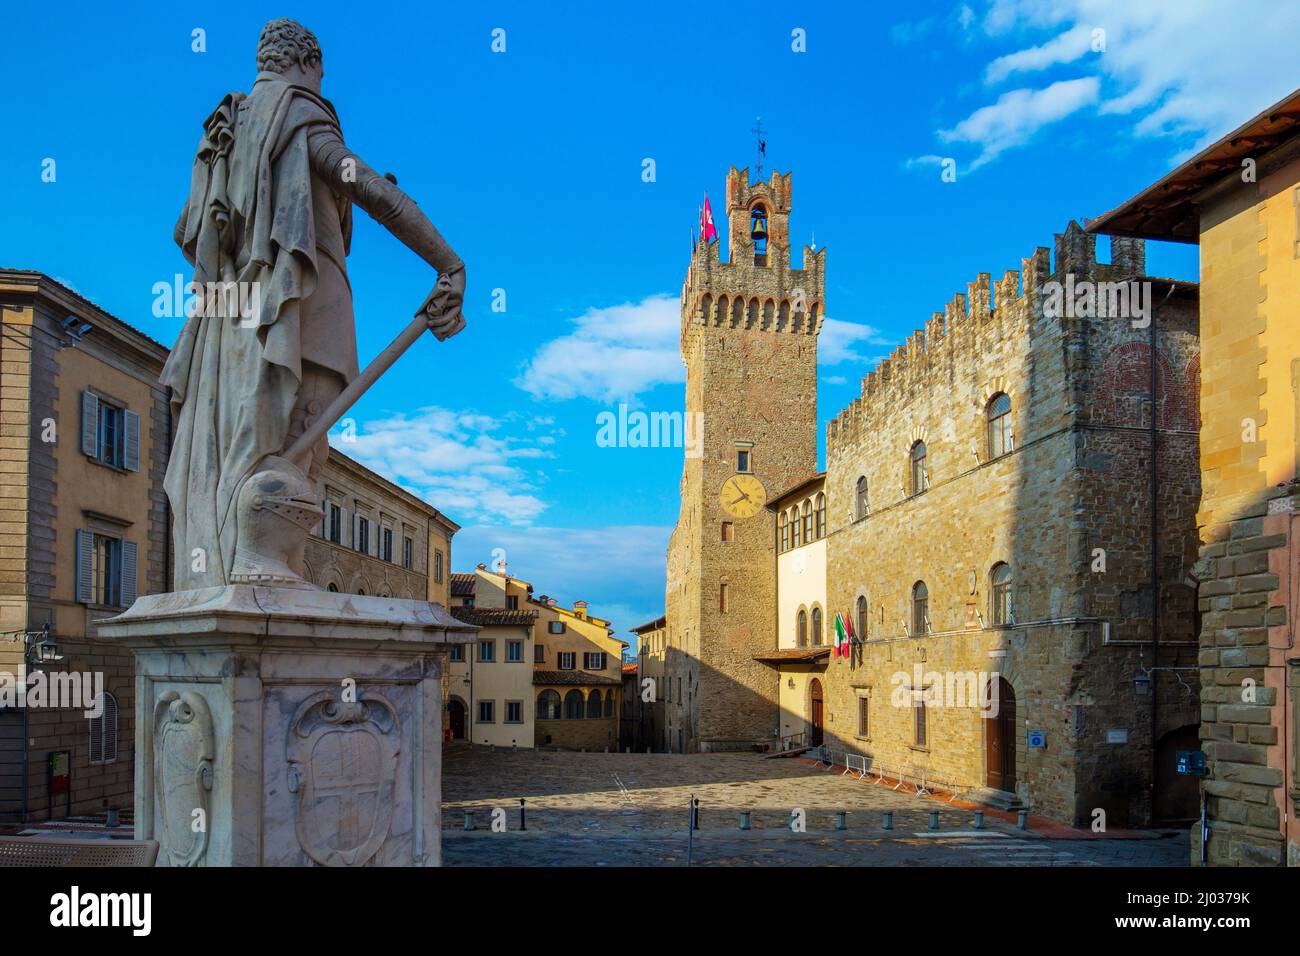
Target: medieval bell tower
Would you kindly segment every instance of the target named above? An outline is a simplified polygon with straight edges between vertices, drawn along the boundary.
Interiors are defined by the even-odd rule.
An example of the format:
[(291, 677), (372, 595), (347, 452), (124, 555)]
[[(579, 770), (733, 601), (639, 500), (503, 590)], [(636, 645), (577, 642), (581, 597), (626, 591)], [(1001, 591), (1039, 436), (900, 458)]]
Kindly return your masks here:
[(793, 174), (774, 172), (766, 182), (750, 183), (748, 170), (730, 168), (726, 184), (728, 262), (720, 261), (719, 242), (698, 242), (682, 289), (681, 352), (687, 369), (686, 412), (698, 441), (687, 449), (681, 484), (681, 511), (668, 548), (666, 610), (669, 631), (665, 670), (668, 685), (657, 692), (664, 705), (667, 739), (654, 742), (658, 748), (687, 752), (747, 748), (753, 741), (769, 739), (778, 721), (775, 671), (754, 659), (775, 649), (774, 519), (765, 502), (816, 471), (817, 338), (824, 315), (824, 252), (804, 247), (802, 269), (792, 266), (789, 228)]

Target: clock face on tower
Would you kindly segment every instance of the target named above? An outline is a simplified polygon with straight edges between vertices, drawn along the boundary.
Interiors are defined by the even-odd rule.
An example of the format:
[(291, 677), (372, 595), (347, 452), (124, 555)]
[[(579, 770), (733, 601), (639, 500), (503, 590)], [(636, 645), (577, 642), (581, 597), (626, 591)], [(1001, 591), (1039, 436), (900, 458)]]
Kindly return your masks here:
[(727, 479), (722, 486), (719, 499), (724, 510), (730, 515), (736, 518), (749, 518), (759, 513), (766, 502), (766, 490), (758, 478), (751, 474), (736, 474)]

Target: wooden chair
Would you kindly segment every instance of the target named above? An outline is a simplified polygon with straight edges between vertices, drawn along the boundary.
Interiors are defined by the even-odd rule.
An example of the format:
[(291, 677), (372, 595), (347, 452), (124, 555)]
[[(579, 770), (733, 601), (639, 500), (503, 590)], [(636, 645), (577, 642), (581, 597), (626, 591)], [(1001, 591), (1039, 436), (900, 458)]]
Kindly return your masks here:
[(0, 836), (0, 868), (15, 867), (154, 867), (159, 850), (159, 843), (153, 840), (65, 839), (47, 836), (33, 837)]

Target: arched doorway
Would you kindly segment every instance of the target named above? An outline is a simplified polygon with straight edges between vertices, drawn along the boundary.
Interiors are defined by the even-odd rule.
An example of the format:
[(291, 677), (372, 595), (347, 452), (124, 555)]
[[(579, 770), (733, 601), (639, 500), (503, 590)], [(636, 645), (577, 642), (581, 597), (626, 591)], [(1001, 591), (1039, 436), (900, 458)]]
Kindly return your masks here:
[(454, 740), (461, 740), (465, 738), (466, 726), (466, 707), (463, 701), (453, 696), (448, 703), (448, 723)]
[(1010, 683), (1004, 677), (998, 677), (996, 688), (991, 678), (987, 688), (991, 710), (996, 702), (996, 714), (984, 718), (986, 746), (986, 786), (992, 789), (1007, 792), (1016, 792), (1016, 748), (1017, 740), (1016, 701), (1014, 691)]
[(1199, 810), (1199, 779), (1195, 776), (1177, 773), (1177, 752), (1200, 750), (1199, 725), (1191, 724), (1171, 730), (1158, 739), (1156, 750), (1155, 783), (1153, 814), (1153, 822), (1179, 822), (1197, 818)]
[(821, 682), (814, 677), (810, 684), (810, 745), (815, 746), (821, 746), (823, 742), (823, 692)]

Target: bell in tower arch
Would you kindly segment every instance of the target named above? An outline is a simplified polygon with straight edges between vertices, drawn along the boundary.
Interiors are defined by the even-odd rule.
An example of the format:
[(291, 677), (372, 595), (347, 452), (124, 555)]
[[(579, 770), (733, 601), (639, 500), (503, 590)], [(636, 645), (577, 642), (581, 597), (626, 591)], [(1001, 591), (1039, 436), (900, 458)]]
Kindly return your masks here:
[(765, 243), (768, 237), (766, 212), (763, 206), (759, 205), (754, 208), (751, 214), (751, 239), (757, 244)]

